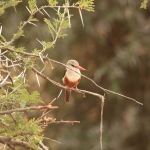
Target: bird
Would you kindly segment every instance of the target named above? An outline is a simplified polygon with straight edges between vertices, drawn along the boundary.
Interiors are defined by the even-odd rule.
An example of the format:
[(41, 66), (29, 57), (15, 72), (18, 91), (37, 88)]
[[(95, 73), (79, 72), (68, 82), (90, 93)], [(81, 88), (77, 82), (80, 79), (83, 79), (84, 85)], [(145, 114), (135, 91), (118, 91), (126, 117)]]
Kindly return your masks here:
[(69, 102), (70, 94), (71, 94), (71, 90), (69, 88), (68, 90), (68, 86), (70, 88), (76, 87), (76, 91), (77, 90), (77, 86), (79, 83), (81, 79), (81, 74), (80, 70), (87, 70), (82, 67), (78, 65), (80, 64), (75, 60), (72, 59), (68, 61), (66, 65), (67, 66), (65, 71), (64, 76), (62, 80), (64, 85), (66, 86), (65, 95), (65, 101), (68, 102)]

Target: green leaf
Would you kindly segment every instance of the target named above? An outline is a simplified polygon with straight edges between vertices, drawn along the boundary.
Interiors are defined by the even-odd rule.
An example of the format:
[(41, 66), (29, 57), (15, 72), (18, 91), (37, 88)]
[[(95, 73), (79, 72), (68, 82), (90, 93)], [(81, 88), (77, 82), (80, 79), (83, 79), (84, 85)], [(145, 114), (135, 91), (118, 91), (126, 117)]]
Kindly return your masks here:
[(49, 5), (52, 6), (56, 6), (58, 4), (57, 0), (48, 0)]
[(23, 59), (24, 65), (27, 69), (30, 69), (32, 64), (32, 60), (28, 57), (29, 58), (25, 58), (24, 61)]
[(53, 42), (49, 42), (41, 41), (45, 48), (46, 46), (47, 50), (48, 48), (52, 48), (54, 46)]
[(5, 12), (4, 9), (0, 8), (0, 15), (1, 15)]
[(62, 37), (63, 38), (67, 36), (67, 34), (59, 34), (58, 38), (59, 36), (59, 38)]
[(36, 0), (29, 0), (28, 2), (29, 8), (32, 13), (35, 11), (36, 11)]
[(45, 23), (49, 26), (47, 27), (50, 27), (55, 33), (56, 31), (56, 30), (53, 25), (50, 21), (51, 20), (49, 20), (46, 18), (44, 18)]
[(30, 96), (30, 101), (28, 102), (33, 103), (43, 103), (42, 99), (40, 97), (40, 93), (37, 91), (33, 91)]
[(40, 54), (38, 53), (42, 50), (38, 50), (36, 47), (32, 52), (32, 53), (36, 54)]
[(15, 6), (19, 3), (21, 2), (17, 0), (10, 0), (8, 1), (0, 1), (0, 15), (2, 15), (4, 13), (6, 8), (13, 6)]
[(22, 52), (25, 51), (25, 47), (21, 47), (14, 49), (18, 52)]
[(52, 23), (50, 22), (51, 21), (46, 18), (44, 18), (45, 23), (48, 25), (49, 31), (51, 34), (54, 41), (54, 35), (56, 32), (56, 30)]
[(140, 8), (142, 8), (146, 9), (148, 1), (149, 0), (144, 0), (141, 4)]
[(4, 36), (0, 35), (0, 38), (5, 42), (6, 42), (6, 38), (5, 40)]
[(11, 39), (15, 40), (21, 37), (22, 36), (24, 36), (24, 31), (22, 30), (21, 29), (18, 33), (14, 34), (13, 38)]
[(29, 21), (33, 21), (34, 22), (39, 20), (37, 18), (33, 18)]
[(77, 5), (82, 9), (84, 9), (88, 11), (94, 11), (94, 0), (80, 0), (76, 3), (74, 4)]
[(62, 23), (60, 27), (62, 29), (68, 28), (69, 26), (68, 18), (65, 18)]

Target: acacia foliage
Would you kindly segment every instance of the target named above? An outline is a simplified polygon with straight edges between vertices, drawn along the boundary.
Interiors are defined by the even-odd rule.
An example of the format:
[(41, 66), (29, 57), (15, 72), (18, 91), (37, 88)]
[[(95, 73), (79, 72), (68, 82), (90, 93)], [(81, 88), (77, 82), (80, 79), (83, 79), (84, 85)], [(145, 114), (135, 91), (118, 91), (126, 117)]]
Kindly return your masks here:
[[(67, 28), (71, 28), (71, 22), (70, 20), (72, 16), (69, 11), (73, 8), (75, 8), (80, 12), (80, 16), (83, 23), (82, 10), (94, 11), (93, 6), (93, 0), (81, 0), (77, 2), (72, 4), (67, 0), (62, 2), (64, 4), (59, 4), (57, 0), (48, 0), (46, 5), (41, 5), (35, 0), (28, 0), (28, 5), (24, 6), (28, 12), (28, 18), (25, 20), (20, 20), (20, 23), (18, 24), (17, 31), (14, 31), (10, 37), (5, 37), (5, 33), (3, 33), (3, 28), (5, 28), (5, 24), (1, 24), (0, 31), (0, 56), (1, 54), (0, 63), (1, 68), (0, 83), (1, 88), (0, 91), (1, 95), (0, 102), (0, 132), (1, 136), (0, 138), (0, 142), (7, 145), (12, 149), (35, 149), (44, 148), (43, 144), (41, 144), (44, 138), (43, 131), (45, 127), (45, 121), (54, 122), (56, 119), (50, 119), (46, 120), (45, 116), (39, 116), (38, 118), (32, 117), (31, 118), (26, 116), (26, 113), (24, 108), (28, 108), (29, 106), (36, 106), (43, 102), (38, 91), (34, 91), (30, 92), (28, 90), (29, 85), (27, 83), (27, 72), (33, 68), (31, 67), (36, 67), (40, 68), (42, 72), (46, 66), (47, 60), (46, 62), (45, 58), (49, 59), (45, 52), (47, 52), (54, 47), (58, 38), (63, 38), (67, 36), (66, 31)], [(38, 41), (42, 46), (41, 50), (36, 47), (30, 50), (25, 48), (25, 42), (20, 46), (15, 45), (17, 40), (21, 39), (26, 38), (26, 32), (31, 32), (24, 29), (28, 25), (32, 25), (33, 29), (40, 24), (41, 20), (35, 15), (42, 14), (43, 16), (42, 21), (47, 27), (47, 33), (48, 31), (51, 37), (51, 40), (34, 39)], [(0, 1), (0, 18), (7, 11), (9, 7), (13, 8), (17, 16), (17, 9), (22, 2), (17, 0), (9, 1)], [(53, 16), (50, 16), (48, 10), (54, 10)], [(39, 77), (35, 74), (38, 83), (40, 87)], [(9, 24), (12, 24), (11, 20), (9, 20)], [(32, 111), (31, 107), (30, 107), (29, 111)], [(42, 112), (39, 114), (42, 115)]]

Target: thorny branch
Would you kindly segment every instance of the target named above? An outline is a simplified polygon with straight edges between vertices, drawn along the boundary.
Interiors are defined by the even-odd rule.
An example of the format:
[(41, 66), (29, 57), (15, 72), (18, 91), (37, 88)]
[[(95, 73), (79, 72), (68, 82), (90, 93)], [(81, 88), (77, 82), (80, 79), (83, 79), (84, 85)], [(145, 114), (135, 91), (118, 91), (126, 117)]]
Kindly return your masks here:
[[(56, 10), (56, 8), (58, 9), (63, 8), (65, 10), (65, 9), (74, 8), (80, 10), (85, 8), (81, 8), (80, 6), (75, 6), (74, 4), (71, 6), (64, 4), (66, 5), (60, 6), (48, 6), (50, 5), (46, 6), (41, 6), (40, 8), (36, 7), (37, 9), (33, 12), (32, 12), (27, 8), (29, 7), (26, 7), (30, 14), (29, 19), (28, 17), (27, 21), (24, 21), (22, 25), (20, 25), (19, 29), (16, 33), (16, 34), (13, 35), (17, 35), (28, 23), (31, 24), (35, 24), (31, 22), (31, 16), (34, 16), (37, 12), (41, 12), (42, 9), (50, 18), (49, 14), (45, 11), (45, 8), (51, 8), (55, 10), (59, 13), (60, 12)], [(4, 46), (5, 47), (9, 45), (13, 42), (14, 42), (15, 37), (13, 37), (10, 41), (6, 43), (2, 46), (0, 48), (1, 50)], [(58, 35), (56, 35), (56, 37), (54, 41), (52, 42), (55, 43), (58, 37)], [(58, 29), (57, 34), (59, 33), (60, 29)], [(64, 16), (65, 14), (66, 13), (68, 12), (64, 11)], [(91, 7), (94, 7), (94, 5), (91, 5)], [(82, 16), (81, 19), (82, 21)]]
[[(89, 80), (93, 83), (94, 83), (94, 85), (101, 89), (106, 93), (110, 93), (118, 95), (128, 99), (132, 100), (141, 105), (143, 105), (143, 104), (139, 102), (134, 99), (121, 94), (120, 93), (114, 92), (110, 90), (103, 88), (94, 82), (93, 80), (82, 74), (81, 73), (82, 76)], [(7, 50), (12, 52), (19, 53), (23, 54), (23, 55), (32, 57), (32, 56), (36, 57), (40, 57), (38, 56), (40, 55), (26, 52), (16, 52), (14, 49), (10, 48), (5, 48), (1, 50)], [(66, 65), (62, 63), (52, 59), (50, 59), (46, 56), (43, 56), (43, 60), (47, 60), (55, 63), (60, 64), (66, 67), (68, 67)]]
[[(134, 99), (121, 94), (110, 90), (104, 88), (100, 86), (95, 82), (93, 80), (82, 74), (80, 75), (83, 76), (85, 78), (89, 80), (93, 83), (94, 83), (95, 86), (101, 89), (106, 93), (110, 93), (115, 94), (120, 96), (131, 100), (141, 105), (143, 105), (143, 104), (139, 102)], [(17, 53), (20, 53), (26, 56), (32, 57), (35, 56), (33, 57), (38, 57), (39, 59), (39, 55), (37, 54), (30, 53), (26, 52), (17, 52), (14, 50), (10, 48), (5, 48), (2, 50), (6, 50)], [(64, 66), (67, 67), (66, 65), (62, 63), (55, 60), (51, 59), (46, 56), (43, 56), (43, 60), (53, 62)]]

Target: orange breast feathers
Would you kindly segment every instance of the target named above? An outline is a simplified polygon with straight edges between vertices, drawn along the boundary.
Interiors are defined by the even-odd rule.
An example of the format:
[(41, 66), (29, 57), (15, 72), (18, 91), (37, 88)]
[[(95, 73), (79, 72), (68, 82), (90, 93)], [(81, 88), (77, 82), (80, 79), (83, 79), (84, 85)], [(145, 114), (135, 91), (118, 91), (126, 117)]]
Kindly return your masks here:
[(75, 82), (69, 81), (67, 77), (66, 79), (66, 76), (64, 76), (63, 81), (64, 85), (71, 88), (74, 87), (76, 87), (79, 83), (81, 78), (80, 78)]

